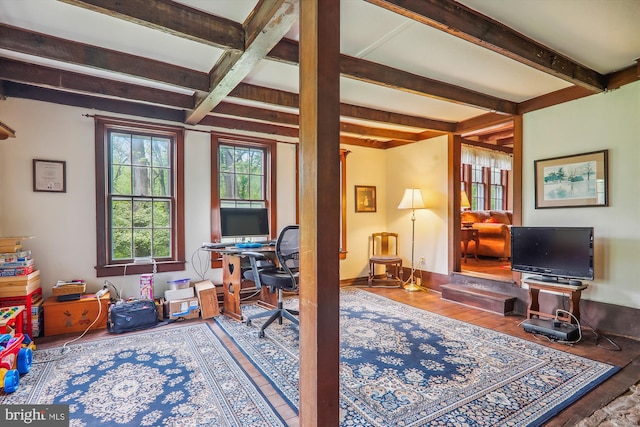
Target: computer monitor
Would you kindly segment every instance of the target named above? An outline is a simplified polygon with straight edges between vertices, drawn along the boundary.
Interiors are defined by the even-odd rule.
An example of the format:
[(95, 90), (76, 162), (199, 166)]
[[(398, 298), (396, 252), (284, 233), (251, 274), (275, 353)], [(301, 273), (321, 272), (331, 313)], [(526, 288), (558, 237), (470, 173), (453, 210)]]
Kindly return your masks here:
[(270, 236), (268, 208), (220, 208), (221, 228), (221, 237), (225, 238), (237, 238)]

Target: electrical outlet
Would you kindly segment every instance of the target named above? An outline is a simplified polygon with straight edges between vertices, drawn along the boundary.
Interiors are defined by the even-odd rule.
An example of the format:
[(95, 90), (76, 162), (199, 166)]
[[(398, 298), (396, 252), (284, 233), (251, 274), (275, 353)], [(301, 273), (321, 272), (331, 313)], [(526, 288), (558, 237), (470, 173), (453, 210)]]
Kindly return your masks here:
[(424, 257), (420, 257), (419, 262), (420, 265), (424, 265), (425, 263), (425, 259)]

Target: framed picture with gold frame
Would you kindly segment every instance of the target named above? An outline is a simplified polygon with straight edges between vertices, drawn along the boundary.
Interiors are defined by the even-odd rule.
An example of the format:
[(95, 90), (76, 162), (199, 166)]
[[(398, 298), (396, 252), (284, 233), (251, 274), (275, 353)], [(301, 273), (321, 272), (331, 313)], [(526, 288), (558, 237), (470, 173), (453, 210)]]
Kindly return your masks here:
[(355, 212), (376, 212), (376, 205), (377, 207), (376, 198), (376, 186), (355, 186)]

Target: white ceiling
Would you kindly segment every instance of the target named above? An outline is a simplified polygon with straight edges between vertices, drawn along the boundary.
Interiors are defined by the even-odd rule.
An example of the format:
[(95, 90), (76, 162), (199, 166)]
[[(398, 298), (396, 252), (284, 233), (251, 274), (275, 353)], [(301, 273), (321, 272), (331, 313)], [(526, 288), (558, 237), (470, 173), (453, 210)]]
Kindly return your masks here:
[[(518, 103), (571, 86), (569, 82), (362, 0), (341, 0), (341, 53)], [(640, 0), (461, 0), (458, 1), (599, 73), (606, 74), (635, 65), (640, 56)], [(119, 51), (207, 73), (214, 67), (224, 50), (56, 0), (0, 0), (0, 23), (73, 41)], [(341, 77), (341, 102), (350, 104), (445, 121), (458, 122), (487, 113), (483, 109)], [(130, 76), (25, 54), (0, 48), (0, 57), (188, 94), (189, 90)], [(298, 93), (298, 67), (264, 58), (245, 79), (246, 83)], [(257, 0), (179, 0), (182, 4), (242, 23), (257, 4)], [(287, 38), (298, 40), (297, 22), (287, 34)]]

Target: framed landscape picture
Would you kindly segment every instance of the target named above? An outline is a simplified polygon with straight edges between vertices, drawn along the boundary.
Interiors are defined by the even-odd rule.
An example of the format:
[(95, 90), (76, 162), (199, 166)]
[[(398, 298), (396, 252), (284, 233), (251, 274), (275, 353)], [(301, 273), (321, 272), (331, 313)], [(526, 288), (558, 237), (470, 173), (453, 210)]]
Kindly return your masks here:
[(555, 208), (578, 207), (608, 206), (607, 175), (607, 164), (608, 150), (599, 151), (567, 156), (538, 160), (534, 161), (535, 186), (535, 208)]

